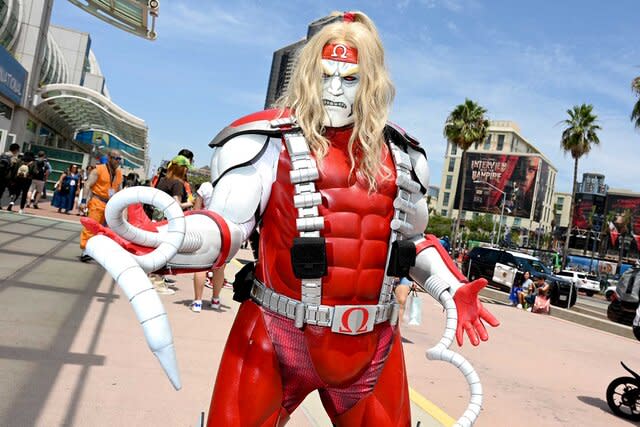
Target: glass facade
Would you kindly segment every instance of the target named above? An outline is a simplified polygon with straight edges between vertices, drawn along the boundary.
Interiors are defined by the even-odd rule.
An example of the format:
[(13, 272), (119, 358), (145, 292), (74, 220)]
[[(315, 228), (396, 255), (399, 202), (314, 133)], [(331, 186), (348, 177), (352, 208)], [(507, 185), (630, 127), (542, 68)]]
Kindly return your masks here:
[(0, 0), (0, 44), (10, 51), (18, 37), (21, 27), (20, 17), (22, 12), (22, 2), (18, 0)]

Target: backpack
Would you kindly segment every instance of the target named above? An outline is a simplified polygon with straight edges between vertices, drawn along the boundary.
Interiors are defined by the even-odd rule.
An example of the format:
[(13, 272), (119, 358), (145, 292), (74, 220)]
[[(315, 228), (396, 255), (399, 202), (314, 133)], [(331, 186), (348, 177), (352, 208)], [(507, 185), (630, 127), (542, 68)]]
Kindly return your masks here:
[(37, 160), (34, 162), (33, 171), (33, 179), (39, 180), (43, 180), (45, 175), (46, 169), (46, 161), (44, 160)]
[(12, 155), (5, 153), (1, 154), (0, 155), (0, 177), (7, 178), (11, 177), (10, 176), (13, 163), (12, 160)]
[(27, 178), (29, 174), (29, 167), (25, 164), (23, 164), (18, 168), (16, 176), (22, 178)]

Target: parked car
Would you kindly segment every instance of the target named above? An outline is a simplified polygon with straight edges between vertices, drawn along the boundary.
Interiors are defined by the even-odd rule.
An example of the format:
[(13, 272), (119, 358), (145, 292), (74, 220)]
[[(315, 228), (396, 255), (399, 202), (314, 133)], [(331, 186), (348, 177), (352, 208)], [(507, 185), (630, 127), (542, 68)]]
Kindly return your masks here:
[(475, 247), (465, 257), (463, 261), (463, 273), (466, 273), (468, 278), (472, 280), (482, 277), (487, 279), (489, 283), (503, 290), (509, 291), (514, 283), (522, 284), (524, 272), (528, 271), (531, 276), (542, 275), (551, 287), (550, 295), (552, 304), (556, 306), (567, 307), (569, 303), (569, 295), (571, 295), (570, 306), (574, 305), (577, 298), (577, 287), (570, 281), (553, 274), (538, 258), (519, 252), (489, 247)]
[(555, 274), (558, 276), (566, 278), (572, 282), (580, 290), (584, 291), (588, 296), (592, 296), (600, 291), (600, 284), (596, 279), (595, 281), (595, 276), (590, 276), (586, 274), (586, 273), (568, 270), (564, 270)]
[(635, 268), (627, 269), (622, 275), (619, 280), (615, 291), (615, 295), (608, 307), (607, 316), (611, 321), (628, 325), (632, 325), (640, 300), (640, 268)]

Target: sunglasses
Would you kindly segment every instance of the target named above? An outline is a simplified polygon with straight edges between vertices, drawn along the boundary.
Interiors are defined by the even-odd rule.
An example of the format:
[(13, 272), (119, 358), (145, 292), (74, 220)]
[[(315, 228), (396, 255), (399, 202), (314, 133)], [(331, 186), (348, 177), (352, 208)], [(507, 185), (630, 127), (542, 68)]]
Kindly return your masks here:
[(116, 157), (110, 156), (110, 158), (115, 160), (117, 161), (121, 161), (122, 159), (122, 157)]

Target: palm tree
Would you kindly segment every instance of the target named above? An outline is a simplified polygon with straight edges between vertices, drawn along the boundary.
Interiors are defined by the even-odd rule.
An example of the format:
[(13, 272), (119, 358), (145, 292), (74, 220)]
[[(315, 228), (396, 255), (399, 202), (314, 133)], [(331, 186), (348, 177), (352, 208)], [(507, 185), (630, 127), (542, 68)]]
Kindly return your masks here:
[(448, 142), (458, 147), (462, 152), (461, 163), (462, 161), (462, 182), (460, 188), (458, 216), (454, 227), (453, 238), (454, 245), (457, 241), (457, 235), (459, 227), (461, 215), (463, 211), (464, 191), (466, 182), (467, 166), (465, 159), (467, 150), (474, 144), (484, 140), (486, 136), (489, 123), (485, 116), (487, 110), (471, 100), (465, 99), (465, 103), (456, 106), (446, 119), (443, 133)]
[(631, 85), (633, 90), (639, 97), (638, 101), (635, 104), (631, 114), (631, 120), (634, 124), (637, 129), (640, 129), (640, 75), (639, 77), (634, 78)]
[(600, 143), (597, 133), (602, 128), (596, 124), (597, 120), (597, 116), (593, 113), (593, 105), (583, 104), (579, 106), (577, 105), (567, 111), (569, 118), (563, 121), (566, 126), (562, 133), (561, 142), (561, 146), (565, 153), (569, 152), (574, 160), (574, 165), (571, 206), (570, 211), (566, 239), (564, 244), (563, 259), (562, 266), (566, 266), (566, 261), (571, 233), (575, 205), (575, 201), (578, 167), (578, 162), (581, 157), (589, 153), (592, 145), (596, 145)]

